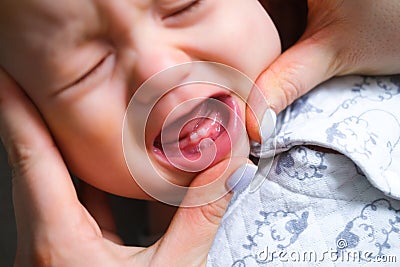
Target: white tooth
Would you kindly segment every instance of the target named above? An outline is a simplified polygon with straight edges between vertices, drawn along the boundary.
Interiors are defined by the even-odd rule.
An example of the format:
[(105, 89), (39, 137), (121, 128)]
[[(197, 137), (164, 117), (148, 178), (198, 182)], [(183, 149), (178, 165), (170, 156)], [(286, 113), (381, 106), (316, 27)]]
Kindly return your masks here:
[(190, 139), (193, 143), (194, 142), (199, 140), (199, 134), (196, 132), (192, 132), (190, 135)]
[(208, 130), (204, 128), (200, 128), (202, 129), (198, 130), (198, 132), (197, 132), (199, 136), (204, 137), (207, 135), (208, 131)]
[(213, 144), (213, 140), (210, 138), (207, 138), (203, 139), (200, 143), (200, 149), (205, 149), (209, 147)]

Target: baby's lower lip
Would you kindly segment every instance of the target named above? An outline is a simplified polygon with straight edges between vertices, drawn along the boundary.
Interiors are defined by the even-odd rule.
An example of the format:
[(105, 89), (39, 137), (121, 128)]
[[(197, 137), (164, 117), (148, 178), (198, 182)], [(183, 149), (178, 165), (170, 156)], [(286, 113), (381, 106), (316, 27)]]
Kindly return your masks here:
[[(154, 141), (153, 146), (153, 151), (159, 161), (164, 165), (172, 167), (182, 166), (190, 162), (190, 166), (186, 166), (185, 171), (192, 168), (197, 171), (205, 161), (210, 161), (209, 167), (217, 163), (231, 151), (233, 145), (237, 138), (237, 125), (240, 120), (240, 111), (237, 103), (231, 95), (224, 95), (222, 96), (214, 97), (212, 102), (205, 100), (198, 109), (204, 109), (202, 116), (204, 118), (197, 118), (190, 120), (182, 129), (179, 135), (179, 140), (165, 143), (161, 143), (161, 132)], [(213, 158), (209, 158), (198, 160), (201, 156), (210, 157), (211, 153)], [(208, 142), (201, 142), (206, 139), (215, 145), (213, 145)], [(217, 99), (219, 104), (215, 105)], [(223, 108), (220, 106), (226, 106)]]

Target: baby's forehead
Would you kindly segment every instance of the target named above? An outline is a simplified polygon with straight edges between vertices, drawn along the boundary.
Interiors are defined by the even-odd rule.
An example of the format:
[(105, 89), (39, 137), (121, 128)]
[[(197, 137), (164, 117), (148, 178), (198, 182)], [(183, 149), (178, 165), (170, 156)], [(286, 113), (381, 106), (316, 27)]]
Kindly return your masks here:
[(85, 18), (88, 20), (92, 18), (95, 11), (95, 6), (93, 2), (88, 0), (72, 1), (27, 0), (23, 0), (13, 1), (9, 0), (0, 2), (0, 21), (1, 33), (21, 31), (23, 33), (29, 30), (36, 33), (41, 32), (45, 32), (50, 33), (49, 30), (52, 29), (65, 27), (66, 25), (73, 24)]
[[(60, 55), (70, 47), (82, 41), (90, 35), (96, 24), (97, 12), (93, 2), (88, 0), (71, 1), (33, 0), (22, 0), (14, 1), (10, 0), (0, 1), (0, 66), (10, 73), (17, 81), (22, 83), (25, 77), (33, 76), (30, 72), (38, 72), (48, 70), (55, 61), (60, 62)], [(31, 85), (33, 86), (32, 81), (26, 81)], [(36, 77), (41, 77), (40, 72)]]

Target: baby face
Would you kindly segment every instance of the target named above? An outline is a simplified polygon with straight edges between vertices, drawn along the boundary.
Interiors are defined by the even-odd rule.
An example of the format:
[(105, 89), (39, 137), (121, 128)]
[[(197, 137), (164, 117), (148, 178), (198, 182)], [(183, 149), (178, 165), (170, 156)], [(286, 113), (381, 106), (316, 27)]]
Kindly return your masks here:
[[(129, 102), (143, 83), (158, 72), (179, 64), (197, 61), (209, 61), (225, 64), (242, 72), (254, 80), (280, 53), (279, 37), (272, 22), (257, 0), (117, 0), (113, 1), (95, 0), (65, 1), (39, 0), (20, 0), (0, 4), (0, 64), (19, 84), (38, 108), (49, 128), (68, 166), (78, 177), (103, 190), (123, 196), (138, 198), (149, 198), (134, 180), (126, 164), (123, 151), (122, 132), (124, 118)], [(154, 166), (167, 180), (180, 185), (187, 185), (196, 173), (170, 164), (166, 158), (167, 150), (161, 140), (161, 129), (165, 127), (167, 134), (173, 124), (185, 119), (188, 123), (182, 125), (178, 140), (165, 138), (167, 145), (177, 143), (186, 157), (196, 159), (202, 139), (212, 136), (213, 140), (220, 138), (216, 156), (210, 166), (232, 155), (246, 155), (248, 148), (247, 135), (242, 131), (231, 136), (234, 147), (225, 146), (223, 132), (219, 129), (222, 124), (233, 125), (235, 121), (244, 120), (245, 103), (232, 92), (217, 86), (200, 85), (195, 87), (179, 87), (164, 94), (158, 101), (150, 114), (144, 138), (145, 147), (134, 152), (137, 159), (148, 157)], [(177, 74), (177, 80), (183, 80), (191, 74), (191, 67)], [(194, 116), (199, 113), (214, 116), (215, 120), (210, 119), (201, 121)], [(152, 172), (142, 171), (140, 180), (154, 179)], [(222, 112), (214, 100), (231, 108)], [(187, 103), (184, 110), (173, 112), (181, 103)], [(138, 102), (146, 104), (146, 96)]]

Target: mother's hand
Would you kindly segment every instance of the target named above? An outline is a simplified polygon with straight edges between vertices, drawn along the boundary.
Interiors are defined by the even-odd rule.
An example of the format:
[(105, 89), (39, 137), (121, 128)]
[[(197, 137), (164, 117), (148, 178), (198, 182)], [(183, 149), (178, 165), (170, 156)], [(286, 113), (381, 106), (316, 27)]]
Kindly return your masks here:
[[(339, 0), (308, 0), (308, 16), (306, 30), (297, 43), (287, 50), (270, 66), (261, 74), (256, 82), (275, 113), (279, 113), (295, 100), (322, 82), (336, 75), (359, 74), (370, 74), (375, 75), (400, 73), (400, 1), (396, 0), (353, 0), (349, 1)], [(255, 140), (259, 140), (258, 124), (252, 116), (247, 122), (250, 137)], [(253, 91), (249, 101), (250, 106), (255, 105), (257, 92)], [(262, 118), (265, 108), (258, 110), (257, 118)], [(290, 21), (290, 17), (285, 18)]]
[[(231, 196), (231, 192), (213, 203), (193, 208), (179, 208), (166, 234), (152, 246), (148, 248), (121, 246), (104, 238), (99, 226), (78, 199), (68, 171), (60, 154), (38, 112), (29, 100), (13, 81), (0, 68), (0, 135), (9, 155), (9, 159), (13, 172), (13, 199), (17, 225), (18, 241), (15, 266), (164, 266), (200, 266), (205, 265), (208, 253)], [(193, 183), (203, 183), (225, 171), (226, 162), (222, 162), (198, 176)], [(237, 168), (247, 159), (233, 159), (230, 166)], [(234, 174), (230, 182), (239, 180)], [(248, 180), (252, 178), (251, 173), (247, 172)], [(234, 172), (230, 169), (225, 176)], [(221, 188), (212, 188), (221, 191), (226, 190)], [(185, 198), (191, 198), (190, 192)], [(225, 187), (222, 183), (216, 186)]]

